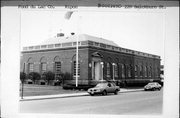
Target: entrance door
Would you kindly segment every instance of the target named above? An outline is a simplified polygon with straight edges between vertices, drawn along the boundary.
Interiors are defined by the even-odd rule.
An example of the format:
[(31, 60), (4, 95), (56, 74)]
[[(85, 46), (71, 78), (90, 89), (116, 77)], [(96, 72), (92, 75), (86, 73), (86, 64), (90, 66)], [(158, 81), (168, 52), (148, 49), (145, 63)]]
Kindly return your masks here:
[(100, 66), (100, 62), (94, 62), (95, 75), (95, 80), (100, 80), (101, 77), (100, 76), (101, 71)]

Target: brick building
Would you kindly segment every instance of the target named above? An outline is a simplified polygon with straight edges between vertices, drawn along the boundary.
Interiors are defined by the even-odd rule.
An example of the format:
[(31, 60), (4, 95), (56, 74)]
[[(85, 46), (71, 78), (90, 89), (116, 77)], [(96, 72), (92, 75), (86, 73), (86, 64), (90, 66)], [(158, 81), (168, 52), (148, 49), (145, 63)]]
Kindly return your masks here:
[(105, 39), (99, 38), (84, 34), (78, 36), (73, 34), (73, 35), (66, 37), (63, 35), (58, 35), (57, 37), (51, 38), (39, 45), (24, 47), (22, 52), (21, 67), (21, 71), (23, 71), (23, 67), (25, 67), (25, 71), (27, 74), (31, 72), (37, 72), (41, 74), (48, 71), (55, 73), (55, 78), (57, 78), (60, 73), (69, 73), (70, 77), (64, 80), (64, 85), (75, 85), (76, 61), (76, 38), (79, 37), (79, 47), (78, 82), (78, 86), (85, 86), (94, 85), (100, 81), (105, 80), (120, 82), (125, 84), (146, 83), (150, 81), (160, 81), (160, 56), (150, 54), (132, 50), (123, 48), (119, 46), (113, 42)]

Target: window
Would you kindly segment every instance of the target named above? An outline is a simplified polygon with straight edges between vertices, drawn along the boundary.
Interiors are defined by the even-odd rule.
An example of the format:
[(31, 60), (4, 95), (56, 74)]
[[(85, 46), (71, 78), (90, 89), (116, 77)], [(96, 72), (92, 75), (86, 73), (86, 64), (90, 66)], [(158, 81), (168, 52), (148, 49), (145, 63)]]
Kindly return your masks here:
[(48, 65), (44, 62), (42, 63), (41, 64), (41, 73), (44, 74), (42, 73), (46, 72), (47, 66)]
[(139, 76), (138, 75), (138, 67), (139, 66), (135, 65), (135, 77)]
[(56, 78), (60, 77), (61, 69), (61, 62), (55, 62), (55, 76)]
[(144, 69), (144, 74), (146, 78), (147, 76), (147, 66), (145, 66)]
[(114, 66), (114, 73), (115, 77), (118, 77), (118, 67), (116, 63)]
[(41, 45), (41, 48), (47, 48), (47, 45)]
[(140, 77), (144, 76), (143, 75), (143, 66), (140, 66), (140, 70), (139, 68), (140, 72)]
[[(75, 60), (73, 64), (75, 65), (73, 65), (74, 69), (73, 71), (73, 75), (76, 76), (76, 62)], [(78, 71), (78, 73), (77, 71), (79, 77), (80, 75), (80, 63), (78, 61), (78, 69), (77, 67)]]
[(99, 46), (99, 43), (95, 42), (95, 46)]
[(55, 47), (61, 47), (61, 44), (55, 44)]
[(62, 47), (65, 47), (72, 46), (72, 45), (71, 41), (70, 43), (62, 43)]
[(131, 71), (132, 69), (131, 64), (128, 68), (128, 77), (131, 77)]
[(87, 41), (83, 41), (82, 40), (81, 45), (87, 45), (89, 43)]
[(122, 64), (122, 78), (125, 78), (125, 66), (126, 65)]
[(149, 70), (149, 77), (153, 76), (152, 75), (152, 67), (150, 65)]
[(107, 63), (107, 77), (110, 77), (110, 63)]
[(53, 48), (54, 46), (55, 45), (52, 44), (48, 45), (48, 48)]
[(157, 66), (156, 71), (156, 77), (159, 77), (159, 74), (160, 70)]
[(31, 72), (33, 72), (33, 67), (34, 69), (33, 65), (34, 67), (33, 63), (29, 63), (28, 66), (28, 70), (29, 74)]

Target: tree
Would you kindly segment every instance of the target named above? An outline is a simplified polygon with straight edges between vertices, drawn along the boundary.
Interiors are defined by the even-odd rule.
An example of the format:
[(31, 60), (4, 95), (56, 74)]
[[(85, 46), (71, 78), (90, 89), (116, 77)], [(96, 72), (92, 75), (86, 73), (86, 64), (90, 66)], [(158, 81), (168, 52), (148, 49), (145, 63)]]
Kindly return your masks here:
[(20, 72), (20, 80), (22, 84), (25, 80), (26, 78), (26, 73), (22, 72)]
[(55, 74), (53, 72), (49, 71), (48, 72), (44, 72), (42, 75), (45, 81), (49, 82), (48, 83), (49, 85), (50, 80), (54, 80), (55, 78)]
[(39, 73), (37, 72), (31, 72), (28, 74), (28, 78), (31, 79), (35, 84), (35, 80), (39, 80), (41, 77)]

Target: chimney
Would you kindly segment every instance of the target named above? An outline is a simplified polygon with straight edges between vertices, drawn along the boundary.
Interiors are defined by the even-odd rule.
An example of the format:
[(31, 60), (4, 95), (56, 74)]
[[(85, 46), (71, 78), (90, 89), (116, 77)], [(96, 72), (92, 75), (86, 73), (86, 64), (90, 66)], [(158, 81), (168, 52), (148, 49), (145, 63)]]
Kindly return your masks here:
[(71, 35), (75, 35), (74, 31), (73, 33), (72, 31)]

